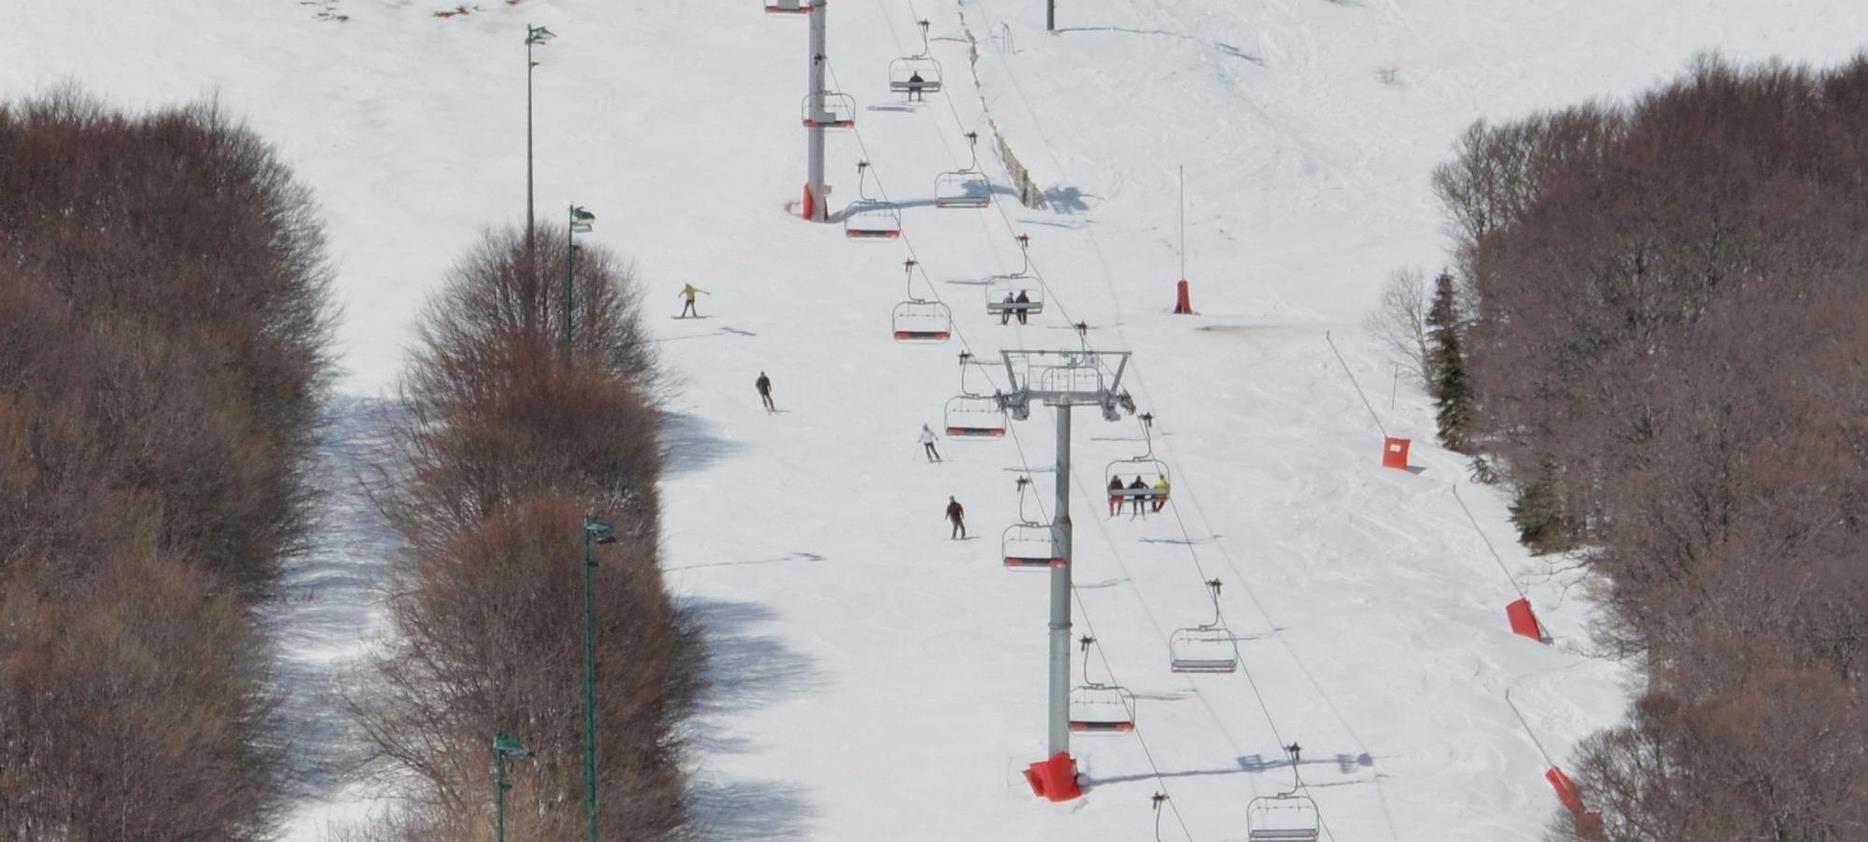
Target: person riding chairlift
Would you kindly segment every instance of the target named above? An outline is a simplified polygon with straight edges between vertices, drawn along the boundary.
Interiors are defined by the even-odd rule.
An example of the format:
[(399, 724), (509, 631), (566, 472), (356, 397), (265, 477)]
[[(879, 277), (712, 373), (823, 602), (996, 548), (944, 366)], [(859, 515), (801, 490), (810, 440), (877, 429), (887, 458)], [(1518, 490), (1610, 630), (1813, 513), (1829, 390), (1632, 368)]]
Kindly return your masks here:
[(1139, 474), (1134, 481), (1127, 486), (1128, 490), (1132, 492), (1142, 492), (1130, 497), (1132, 508), (1131, 518), (1140, 515), (1145, 517), (1146, 511), (1144, 507), (1146, 494), (1149, 486)]
[[(1017, 318), (1022, 326), (1028, 324), (1029, 306), (1020, 306), (1017, 311)], [(1031, 303), (1026, 290), (1020, 290), (1014, 302), (1019, 305), (1028, 305)]]
[(1123, 499), (1121, 493), (1125, 486), (1119, 476), (1113, 476), (1108, 484), (1110, 517), (1114, 517), (1119, 514)]
[(924, 78), (920, 75), (918, 71), (913, 71), (907, 81), (907, 89), (908, 101), (913, 102), (918, 97), (925, 102), (924, 88), (926, 83)]
[(1016, 302), (1014, 294), (1008, 290), (1001, 304), (1004, 305), (1001, 310), (1001, 324), (1004, 325), (1008, 324), (1015, 308), (1013, 306)]
[(1150, 497), (1152, 501), (1152, 511), (1160, 512), (1169, 499), (1169, 484), (1167, 478), (1164, 474), (1153, 485)]

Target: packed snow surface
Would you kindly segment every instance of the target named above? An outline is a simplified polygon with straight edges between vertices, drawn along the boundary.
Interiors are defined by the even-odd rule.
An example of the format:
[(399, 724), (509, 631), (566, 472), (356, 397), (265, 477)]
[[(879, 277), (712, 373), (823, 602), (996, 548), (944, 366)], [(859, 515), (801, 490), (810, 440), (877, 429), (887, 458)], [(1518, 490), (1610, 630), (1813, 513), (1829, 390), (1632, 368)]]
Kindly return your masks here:
[[(548, 24), (560, 37), (539, 51), (535, 85), (538, 215), (556, 221), (573, 202), (597, 213), (594, 240), (634, 258), (671, 374), (664, 560), (670, 585), (709, 623), (713, 688), (691, 738), (700, 816), (721, 839), (1148, 839), (1156, 830), (1150, 796), (1165, 791), (1160, 839), (1245, 839), (1247, 801), (1293, 785), (1282, 744), (1304, 745), (1299, 773), (1333, 840), (1533, 840), (1555, 808), (1539, 751), (1503, 701), (1507, 689), (1557, 764), (1583, 735), (1616, 721), (1630, 691), (1625, 667), (1590, 654), (1586, 589), (1564, 561), (1530, 558), (1513, 542), (1502, 490), (1469, 484), (1462, 459), (1432, 445), (1431, 404), (1356, 327), (1390, 270), (1441, 267), (1447, 245), (1427, 178), (1466, 125), (1597, 98), (1622, 98), (1681, 71), (1696, 53), (1832, 63), (1858, 50), (1864, 7), (1844, 0), (1507, 3), (1472, 0), (1144, 0), (1058, 3), (1059, 32), (1047, 35), (1038, 0), (836, 0), (828, 18), (832, 77), (858, 104), (855, 129), (830, 137), (831, 208), (868, 193), (900, 204), (903, 238), (865, 243), (785, 215), (803, 183), (807, 21), (733, 2), (333, 0), (5, 0), (0, 69), (9, 97), (70, 81), (131, 109), (213, 96), (268, 138), (323, 201), (336, 268), (345, 401), (316, 471), (332, 494), (319, 548), (287, 572), (287, 599), (272, 609), (304, 795), (286, 838), (307, 841), (373, 807), (365, 787), (343, 785), (341, 694), (382, 625), (376, 583), (393, 544), (358, 492), (378, 417), (353, 399), (387, 397), (422, 301), (482, 229), (524, 219), (525, 24)], [(1014, 479), (1029, 472), (1049, 517), (1054, 420), (1041, 408), (1003, 439), (939, 442), (946, 462), (927, 464), (915, 438), (961, 388), (959, 350), (994, 364), (1001, 349), (1081, 347), (1134, 352), (1123, 383), (1154, 418), (1153, 453), (1171, 468), (1174, 501), (1159, 515), (1107, 517), (1104, 466), (1147, 450), (1138, 421), (1074, 416), (1075, 633), (1097, 636), (1091, 679), (1121, 683), (1138, 699), (1136, 733), (1073, 740), (1089, 794), (1062, 806), (1034, 799), (1017, 771), (1045, 754), (1046, 574), (1001, 569), (999, 534), (1020, 516)], [(1213, 616), (1203, 581), (1217, 577), (1243, 671), (1192, 677), (1167, 670), (1167, 635)], [(987, 315), (983, 279), (1019, 270), (1022, 232), (1047, 306), (1025, 327)], [(926, 18), (947, 88), (912, 106), (886, 90), (889, 60), (922, 50), (917, 20)], [(969, 165), (968, 130), (998, 194), (989, 210), (935, 209), (934, 176)], [(947, 302), (955, 339), (913, 347), (891, 339), (890, 308), (907, 296)], [(1547, 647), (1508, 633), (1502, 607), (1517, 595), (1487, 541), (1536, 606), (1555, 642)], [(1018, 206), (997, 152), (1003, 137), (1045, 194), (1043, 210)], [(1177, 168), (1186, 167), (1185, 266), (1198, 316), (1169, 315), (1180, 265)], [(1378, 468), (1383, 430), (1413, 439), (1412, 471)], [(971, 540), (951, 542), (940, 515), (950, 494), (965, 505)], [(671, 320), (683, 282), (703, 287), (702, 320)], [(779, 414), (764, 413), (751, 387), (760, 370), (771, 375)], [(968, 371), (972, 390), (1006, 386), (1001, 368)]]

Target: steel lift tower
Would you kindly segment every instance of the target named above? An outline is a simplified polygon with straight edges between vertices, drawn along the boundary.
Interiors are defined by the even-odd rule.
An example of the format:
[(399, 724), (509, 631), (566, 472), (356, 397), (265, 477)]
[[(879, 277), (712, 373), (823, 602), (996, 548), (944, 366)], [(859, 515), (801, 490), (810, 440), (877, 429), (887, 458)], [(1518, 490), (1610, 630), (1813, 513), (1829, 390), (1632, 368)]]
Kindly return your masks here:
[(1119, 386), (1131, 353), (1084, 350), (1072, 351), (1002, 350), (1010, 390), (997, 396), (1001, 406), (1014, 420), (1028, 420), (1034, 403), (1051, 406), (1056, 412), (1056, 453), (1054, 517), (1052, 526), (1053, 558), (1062, 560), (1051, 568), (1049, 631), (1049, 658), (1047, 759), (1030, 765), (1025, 774), (1035, 793), (1052, 801), (1070, 800), (1081, 794), (1070, 749), (1071, 632), (1072, 620), (1072, 525), (1069, 512), (1071, 448), (1071, 410), (1078, 406), (1098, 406), (1105, 421), (1119, 421), (1122, 411), (1134, 413), (1134, 402)]

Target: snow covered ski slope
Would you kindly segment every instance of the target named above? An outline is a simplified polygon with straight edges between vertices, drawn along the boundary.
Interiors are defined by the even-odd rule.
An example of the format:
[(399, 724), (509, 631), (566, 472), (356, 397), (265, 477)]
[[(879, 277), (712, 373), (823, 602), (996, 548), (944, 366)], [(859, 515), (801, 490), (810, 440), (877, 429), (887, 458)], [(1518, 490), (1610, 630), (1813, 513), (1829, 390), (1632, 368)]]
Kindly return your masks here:
[[(325, 204), (347, 316), (339, 335), (349, 393), (379, 397), (393, 380), (419, 302), (481, 227), (523, 218), (524, 24), (545, 23), (561, 36), (541, 52), (536, 91), (539, 217), (552, 220), (573, 202), (597, 213), (595, 237), (635, 258), (650, 297), (676, 314), (681, 283), (703, 286), (702, 320), (651, 319), (674, 375), (663, 553), (670, 581), (712, 627), (714, 688), (693, 738), (702, 818), (724, 839), (1152, 839), (1151, 795), (1165, 791), (1161, 839), (1244, 840), (1247, 800), (1291, 786), (1281, 745), (1303, 744), (1301, 775), (1333, 840), (1533, 840), (1554, 807), (1540, 755), (1502, 700), (1508, 688), (1559, 764), (1574, 741), (1620, 715), (1622, 668), (1582, 655), (1589, 609), (1574, 581), (1514, 546), (1499, 490), (1467, 485), (1461, 459), (1431, 446), (1431, 404), (1405, 381), (1390, 399), (1391, 369), (1355, 328), (1390, 269), (1440, 266), (1445, 246), (1426, 177), (1470, 120), (1634, 92), (1714, 48), (1735, 59), (1837, 60), (1858, 48), (1864, 13), (1852, 2), (1481, 3), (1474, 0), (1063, 2), (1051, 36), (1036, 0), (832, 0), (828, 57), (836, 84), (856, 99), (855, 126), (829, 142), (833, 211), (858, 197), (856, 161), (872, 163), (870, 191), (902, 205), (902, 238), (861, 242), (784, 215), (804, 180), (805, 22), (751, 2), (486, 2), (445, 18), (426, 0), (107, 2), (103, 0), (5, 0), (0, 75), (15, 96), (70, 78), (125, 106), (214, 95), (273, 141)], [(1062, 806), (1033, 798), (1017, 771), (1044, 754), (1046, 576), (1001, 566), (997, 536), (1019, 516), (1015, 479), (1029, 471), (1049, 513), (1051, 422), (1039, 413), (1004, 438), (939, 442), (945, 463), (926, 463), (915, 436), (961, 388), (958, 351), (1077, 347), (1076, 321), (1094, 348), (1135, 352), (1126, 380), (1174, 477), (1172, 504), (1147, 518), (1107, 517), (1103, 466), (1144, 452), (1140, 424), (1076, 416), (1076, 630), (1101, 642), (1091, 672), (1136, 694), (1137, 731), (1074, 739), (1089, 794)], [(1212, 617), (1204, 581), (1216, 578), (1244, 670), (1227, 676), (1170, 673), (1167, 636)], [(1024, 233), (1047, 306), (1024, 327), (987, 314), (982, 279), (1020, 269)], [(935, 175), (967, 165), (969, 130), (998, 192), (986, 210), (934, 208)], [(910, 106), (886, 89), (889, 60), (918, 50), (925, 17), (946, 89)], [(1516, 595), (1453, 495), (1455, 486), (1556, 639), (1551, 647), (1509, 635), (1501, 608)], [(908, 296), (947, 302), (956, 335), (941, 344), (896, 343), (888, 316)], [(1388, 432), (1414, 438), (1414, 473), (1379, 469), (1381, 433), (1324, 340), (1331, 333)], [(1174, 316), (1176, 167), (1188, 168), (1187, 268), (1198, 316)], [(1045, 210), (1018, 207), (996, 153), (1001, 134), (1046, 193)], [(966, 506), (971, 541), (950, 541), (940, 514), (950, 494)], [(368, 630), (319, 627), (305, 646), (338, 652)], [(319, 839), (327, 805), (308, 802), (292, 839)], [(767, 372), (780, 414), (765, 414), (751, 386)], [(981, 367), (966, 384), (989, 392), (1002, 373)]]

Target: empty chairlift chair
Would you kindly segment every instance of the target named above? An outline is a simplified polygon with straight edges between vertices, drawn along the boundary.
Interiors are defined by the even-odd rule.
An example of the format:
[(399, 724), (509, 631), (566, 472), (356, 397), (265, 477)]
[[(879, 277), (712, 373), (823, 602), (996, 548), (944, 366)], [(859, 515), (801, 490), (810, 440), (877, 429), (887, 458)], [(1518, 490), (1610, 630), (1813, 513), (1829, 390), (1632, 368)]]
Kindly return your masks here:
[(934, 186), (936, 206), (940, 208), (983, 208), (989, 206), (991, 201), (991, 183), (978, 166), (976, 145), (978, 137), (976, 132), (969, 132), (965, 135), (969, 142), (971, 160), (968, 166), (959, 170), (937, 174)]
[(1318, 842), (1320, 831), (1320, 817), (1314, 800), (1307, 796), (1288, 794), (1255, 798), (1250, 801), (1247, 808), (1248, 842)]
[(803, 0), (766, 0), (764, 7), (766, 12), (770, 14), (805, 14), (814, 11), (814, 4)]
[(826, 92), (821, 95), (807, 94), (801, 104), (801, 121), (806, 128), (849, 128), (854, 126), (855, 104), (853, 98), (846, 94), (835, 92)]
[(1218, 597), (1222, 583), (1216, 579), (1206, 583), (1214, 606), (1214, 617), (1212, 621), (1196, 626), (1177, 629), (1171, 633), (1169, 643), (1171, 671), (1181, 673), (1230, 673), (1236, 671), (1238, 658), (1236, 639), (1220, 618)]
[(1090, 649), (1096, 639), (1086, 636), (1079, 641), (1084, 654), (1082, 673), (1085, 677), (1085, 683), (1072, 689), (1069, 698), (1069, 712), (1068, 727), (1073, 732), (1088, 734), (1118, 734), (1133, 731), (1135, 726), (1135, 700), (1132, 693), (1119, 685), (1089, 681)]
[(949, 399), (945, 406), (944, 417), (946, 434), (951, 438), (1002, 437), (1006, 432), (1006, 415), (996, 396), (962, 394)]
[(1302, 747), (1295, 743), (1285, 748), (1290, 760), (1294, 782), (1292, 789), (1277, 795), (1254, 798), (1247, 805), (1248, 842), (1318, 842), (1321, 828), (1320, 814), (1314, 799), (1300, 793), (1303, 788), (1299, 771)]
[(901, 236), (900, 213), (893, 205), (877, 200), (859, 200), (846, 207), (844, 214), (844, 224), (846, 236), (853, 239), (893, 239)]
[(951, 314), (947, 305), (941, 302), (921, 299), (915, 296), (913, 290), (913, 271), (918, 262), (910, 258), (904, 262), (909, 297), (895, 306), (891, 315), (891, 324), (894, 338), (898, 341), (911, 342), (938, 342), (948, 340), (951, 335)]
[(1054, 526), (1040, 522), (1026, 512), (1026, 498), (1028, 493), (1032, 493), (1030, 477), (1020, 476), (1017, 480), (1019, 495), (1019, 521), (1006, 529), (1002, 536), (1002, 555), (1005, 567), (1010, 569), (1037, 568), (1047, 569), (1056, 566), (1062, 566), (1064, 562)]

